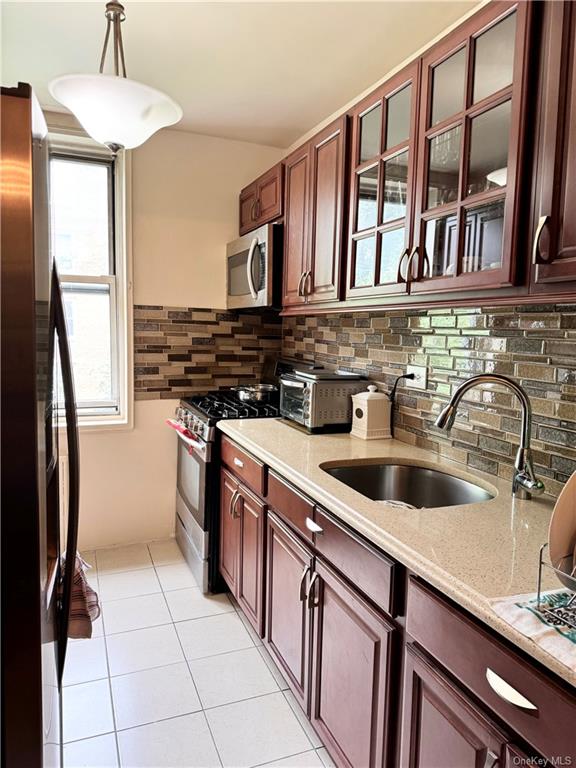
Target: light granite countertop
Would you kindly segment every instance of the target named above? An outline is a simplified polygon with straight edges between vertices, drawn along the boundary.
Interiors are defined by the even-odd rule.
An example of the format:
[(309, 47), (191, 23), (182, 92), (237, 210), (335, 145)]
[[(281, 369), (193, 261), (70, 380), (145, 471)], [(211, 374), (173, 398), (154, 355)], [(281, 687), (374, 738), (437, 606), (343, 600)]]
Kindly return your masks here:
[[(554, 500), (548, 497), (526, 501), (512, 499), (510, 482), (475, 471), (430, 452), (393, 439), (365, 441), (346, 434), (309, 434), (284, 419), (257, 419), (253, 420), (223, 420), (218, 423), (219, 429), (361, 534), (575, 687), (576, 673), (498, 617), (491, 606), (492, 599), (536, 592), (539, 548), (546, 541)], [(367, 498), (325, 472), (322, 466), (355, 462), (362, 459), (398, 460), (442, 470), (480, 485), (496, 495), (486, 502), (438, 508), (416, 509), (397, 509)], [(561, 587), (551, 574), (544, 584), (549, 588)]]

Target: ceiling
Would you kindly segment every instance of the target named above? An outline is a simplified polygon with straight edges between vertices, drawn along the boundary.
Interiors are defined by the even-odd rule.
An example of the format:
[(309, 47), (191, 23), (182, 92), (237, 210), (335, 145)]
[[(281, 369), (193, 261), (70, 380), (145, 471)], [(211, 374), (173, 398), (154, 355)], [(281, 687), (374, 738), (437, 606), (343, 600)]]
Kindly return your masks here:
[[(478, 0), (427, 1), (380, 2), (127, 2), (123, 29), (128, 76), (166, 91), (183, 106), (184, 116), (178, 129), (285, 148), (363, 91), (476, 5)], [(22, 2), (2, 2), (2, 85), (12, 85), (19, 80), (32, 83), (43, 106), (56, 108), (46, 86), (53, 77), (64, 73), (97, 71), (105, 27), (104, 2)]]

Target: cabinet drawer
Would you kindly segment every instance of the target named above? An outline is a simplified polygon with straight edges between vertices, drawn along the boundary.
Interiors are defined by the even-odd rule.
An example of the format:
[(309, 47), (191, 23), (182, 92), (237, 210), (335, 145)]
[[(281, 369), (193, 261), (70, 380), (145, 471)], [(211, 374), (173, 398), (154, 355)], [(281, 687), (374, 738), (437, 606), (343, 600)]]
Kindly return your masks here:
[(263, 463), (262, 463), (224, 436), (222, 440), (221, 451), (222, 461), (236, 476), (240, 478), (257, 493), (262, 496), (265, 494), (266, 469)]
[[(576, 720), (576, 696), (570, 695), (506, 646), (420, 583), (411, 579), (408, 590), (407, 633), (435, 658), (507, 724), (538, 751), (549, 758), (557, 756), (576, 758), (576, 742), (574, 738), (574, 724)], [(515, 691), (524, 698), (515, 701)]]
[(394, 573), (398, 566), (316, 506), (314, 513), (314, 520), (321, 530), (316, 532), (315, 548), (362, 592), (377, 604), (385, 612), (394, 615), (392, 596)]
[(268, 477), (268, 487), (267, 502), (282, 518), (296, 528), (299, 533), (306, 539), (312, 543), (313, 535), (306, 525), (306, 518), (313, 520), (314, 503), (306, 497), (270, 469)]

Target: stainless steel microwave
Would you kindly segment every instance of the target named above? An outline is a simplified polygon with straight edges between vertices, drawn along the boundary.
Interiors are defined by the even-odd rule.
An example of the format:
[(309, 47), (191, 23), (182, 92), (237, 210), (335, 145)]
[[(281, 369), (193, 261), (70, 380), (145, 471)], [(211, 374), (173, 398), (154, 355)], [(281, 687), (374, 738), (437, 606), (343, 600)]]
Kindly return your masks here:
[(282, 224), (272, 223), (261, 227), (227, 245), (227, 309), (238, 309), (279, 306), (280, 298), (282, 251)]

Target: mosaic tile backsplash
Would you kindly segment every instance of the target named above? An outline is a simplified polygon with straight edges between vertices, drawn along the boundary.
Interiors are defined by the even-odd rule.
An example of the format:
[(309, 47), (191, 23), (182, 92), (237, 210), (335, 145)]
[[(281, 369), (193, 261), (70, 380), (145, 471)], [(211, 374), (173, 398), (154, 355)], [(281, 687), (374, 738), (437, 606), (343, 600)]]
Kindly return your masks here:
[(435, 417), (455, 388), (467, 378), (478, 373), (501, 373), (518, 379), (529, 394), (533, 410), (532, 444), (536, 470), (545, 482), (549, 493), (556, 495), (576, 467), (576, 304), (562, 305), (415, 310), (335, 314), (284, 319), (282, 350), (284, 355), (307, 360), (314, 359), (330, 367), (339, 367), (364, 373), (389, 390), (396, 376), (405, 372), (408, 364), (428, 366), (428, 382), (426, 391), (399, 388), (398, 405), (395, 421), (397, 437), (409, 443), (432, 450), (448, 458), (501, 477), (511, 478), (520, 429), (520, 411), (514, 396), (504, 389), (471, 389), (461, 406), (456, 423), (449, 436), (434, 426)]
[(249, 314), (218, 310), (145, 305), (135, 305), (134, 310), (134, 354), (135, 362), (134, 377), (135, 399), (176, 398), (225, 386), (256, 382), (260, 380), (265, 355), (278, 355), (281, 344), (281, 321), (277, 313), (267, 312)]

